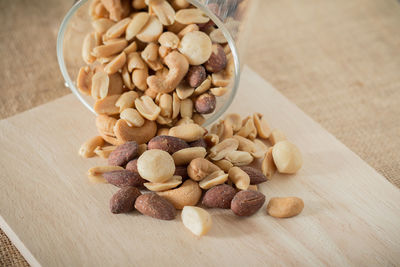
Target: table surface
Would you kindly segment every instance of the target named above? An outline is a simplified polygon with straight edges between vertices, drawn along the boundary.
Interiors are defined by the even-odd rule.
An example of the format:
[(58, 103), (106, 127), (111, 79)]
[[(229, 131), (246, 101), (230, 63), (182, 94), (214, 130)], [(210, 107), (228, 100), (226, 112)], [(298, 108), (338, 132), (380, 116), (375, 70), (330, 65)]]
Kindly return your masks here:
[[(400, 25), (400, 6), (396, 0), (377, 1), (373, 0), (348, 0), (326, 1), (310, 0), (300, 1), (283, 0), (279, 1), (261, 1), (254, 18), (254, 33), (250, 39), (247, 60), (248, 64), (298, 106), (393, 183), (400, 186), (400, 164), (398, 160), (400, 151), (400, 104), (400, 78), (398, 74), (400, 69), (400, 36), (398, 32)], [(70, 6), (69, 1), (22, 1), (2, 0), (0, 4), (0, 21), (3, 26), (0, 31), (0, 38), (8, 42), (0, 42), (1, 72), (0, 118), (5, 118), (69, 93), (64, 87), (55, 56), (55, 38), (62, 17)], [(17, 253), (4, 235), (0, 232), (0, 264), (24, 264), (23, 259)]]
[[(213, 223), (211, 230), (205, 237), (197, 238), (184, 228), (179, 213), (174, 221), (161, 221), (133, 212), (128, 214), (114, 215), (110, 213), (108, 204), (110, 198), (117, 188), (111, 185), (89, 183), (85, 172), (91, 167), (105, 164), (106, 160), (99, 158), (83, 160), (76, 153), (82, 141), (92, 136), (95, 131), (94, 116), (72, 94), (0, 122), (0, 146), (14, 153), (5, 153), (0, 159), (0, 225), (21, 252), (32, 265), (55, 266), (128, 266), (133, 263), (139, 266), (243, 266), (270, 266), (279, 262), (283, 265), (316, 266), (327, 265), (382, 266), (394, 266), (400, 263), (400, 206), (400, 191), (383, 177), (251, 70), (244, 69), (237, 97), (227, 112), (238, 112), (243, 116), (261, 111), (271, 127), (281, 129), (289, 139), (299, 147), (304, 162), (301, 170), (294, 175), (275, 174), (271, 180), (259, 186), (259, 191), (266, 195), (266, 203), (272, 197), (297, 196), (303, 199), (305, 207), (300, 215), (289, 219), (278, 219), (266, 215), (266, 204), (253, 216), (240, 219), (229, 210), (209, 209)], [(247, 94), (247, 88), (251, 88), (257, 97)], [(72, 128), (76, 131), (65, 131)]]

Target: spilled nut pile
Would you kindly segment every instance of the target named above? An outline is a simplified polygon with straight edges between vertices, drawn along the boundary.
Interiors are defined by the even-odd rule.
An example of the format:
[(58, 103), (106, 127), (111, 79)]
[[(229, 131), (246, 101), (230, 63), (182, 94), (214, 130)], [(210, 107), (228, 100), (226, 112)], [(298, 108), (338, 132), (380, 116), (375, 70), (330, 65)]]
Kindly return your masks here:
[[(243, 119), (237, 114), (230, 114), (207, 130), (201, 126), (205, 120), (204, 115), (215, 111), (217, 97), (226, 93), (234, 68), (229, 48), (207, 16), (184, 0), (92, 0), (90, 11), (94, 32), (88, 34), (84, 41), (82, 55), (88, 65), (80, 69), (77, 81), (78, 90), (95, 98), (94, 109), (97, 113), (96, 124), (99, 134), (84, 143), (78, 153), (85, 158), (97, 156), (108, 159), (108, 165), (94, 167), (88, 170), (88, 178), (95, 183), (108, 183), (120, 188), (110, 199), (111, 213), (124, 213), (136, 210), (145, 215), (164, 220), (173, 220), (180, 209), (183, 223), (191, 232), (198, 236), (206, 234), (212, 225), (211, 217), (205, 208), (231, 209), (236, 216), (251, 216), (264, 205), (265, 197), (258, 189), (258, 185), (269, 180), (276, 171), (286, 174), (296, 173), (302, 166), (302, 157), (297, 147), (286, 139), (285, 135), (279, 130), (271, 130), (261, 114), (257, 113)], [(298, 215), (304, 207), (303, 201), (296, 197), (283, 198), (271, 198), (266, 208), (268, 215), (279, 218), (286, 218)]]
[[(124, 213), (136, 210), (145, 215), (164, 220), (174, 220), (177, 210), (182, 210), (181, 216), (184, 225), (196, 235), (205, 235), (211, 226), (211, 216), (205, 209), (195, 206), (199, 204), (205, 208), (214, 208), (231, 209), (237, 216), (249, 216), (254, 214), (264, 205), (265, 197), (258, 189), (258, 185), (269, 180), (276, 171), (286, 174), (295, 174), (302, 166), (302, 157), (297, 147), (286, 139), (285, 135), (279, 130), (271, 130), (261, 115), (257, 113), (242, 120), (238, 114), (230, 114), (207, 130), (195, 123), (187, 123), (170, 128), (168, 132), (150, 139), (149, 143), (130, 141), (118, 146), (107, 145), (101, 137), (97, 136), (84, 143), (80, 149), (80, 154), (85, 157), (99, 156), (108, 159), (108, 166), (100, 166), (89, 169), (88, 176), (93, 183), (108, 183), (121, 188), (110, 200), (111, 213)], [(275, 197), (270, 199), (266, 209), (268, 214), (277, 218), (286, 218), (298, 215), (304, 207), (303, 201), (298, 197), (279, 198)], [(143, 194), (139, 189), (147, 192)]]

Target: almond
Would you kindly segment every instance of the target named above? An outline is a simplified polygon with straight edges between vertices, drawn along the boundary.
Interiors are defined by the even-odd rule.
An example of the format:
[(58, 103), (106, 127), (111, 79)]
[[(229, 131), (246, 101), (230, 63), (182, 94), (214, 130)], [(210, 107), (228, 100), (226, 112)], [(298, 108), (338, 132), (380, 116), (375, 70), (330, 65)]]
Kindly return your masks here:
[(150, 193), (142, 195), (137, 198), (134, 206), (139, 212), (143, 214), (157, 219), (166, 220), (173, 220), (176, 216), (176, 211), (173, 205), (169, 201), (155, 193)]
[(116, 214), (129, 212), (134, 210), (134, 205), (136, 200), (141, 194), (141, 192), (135, 187), (127, 186), (129, 187), (124, 187), (117, 191), (112, 197), (110, 201), (110, 209), (112, 213)]
[(248, 216), (252, 215), (258, 211), (261, 208), (265, 201), (265, 196), (261, 193), (257, 191), (249, 190), (245, 190), (247, 191), (241, 191), (236, 194), (232, 200), (231, 204), (231, 208), (234, 213), (239, 216)]
[(133, 141), (131, 141), (119, 146), (112, 152), (110, 154), (108, 158), (108, 164), (114, 166), (123, 166), (127, 164), (132, 159), (137, 156), (138, 150), (138, 146), (137, 142)]
[(252, 185), (256, 185), (267, 181), (267, 177), (259, 170), (255, 168), (248, 166), (243, 166), (239, 168), (241, 169), (249, 175), (250, 179), (250, 184)]
[(115, 171), (107, 172), (103, 174), (103, 175), (107, 182), (121, 188), (127, 186), (133, 186), (138, 187), (142, 186), (145, 181), (146, 180), (142, 179), (138, 173), (135, 173), (128, 170), (117, 170)]
[(207, 207), (212, 208), (218, 208), (229, 209), (231, 204), (231, 202), (237, 192), (236, 191), (232, 186), (224, 184), (213, 187), (206, 192), (201, 203)]
[(158, 149), (163, 150), (171, 154), (172, 154), (182, 149), (188, 148), (189, 146), (187, 142), (179, 138), (171, 136), (161, 135), (162, 136), (157, 136), (152, 138), (149, 142), (148, 145), (148, 149)]

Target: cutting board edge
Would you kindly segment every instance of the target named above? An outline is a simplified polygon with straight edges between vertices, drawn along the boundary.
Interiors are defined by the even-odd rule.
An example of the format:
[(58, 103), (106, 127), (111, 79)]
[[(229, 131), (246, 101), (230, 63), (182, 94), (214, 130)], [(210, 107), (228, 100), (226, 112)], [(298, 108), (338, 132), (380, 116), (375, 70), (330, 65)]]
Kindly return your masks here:
[(33, 267), (38, 267), (42, 266), (33, 255), (20, 239), (18, 236), (7, 223), (0, 213), (0, 226), (1, 230), (5, 233), (12, 243), (18, 250), (28, 263)]

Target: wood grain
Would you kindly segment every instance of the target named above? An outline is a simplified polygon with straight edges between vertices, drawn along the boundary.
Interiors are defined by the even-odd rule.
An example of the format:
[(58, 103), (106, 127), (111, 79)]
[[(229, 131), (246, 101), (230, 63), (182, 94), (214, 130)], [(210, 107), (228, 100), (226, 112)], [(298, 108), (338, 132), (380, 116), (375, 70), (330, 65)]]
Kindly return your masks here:
[[(295, 176), (278, 175), (259, 188), (268, 198), (276, 196), (299, 196), (305, 201), (305, 210), (298, 216), (291, 219), (275, 219), (265, 214), (265, 207), (254, 216), (247, 218), (237, 218), (228, 210), (211, 210), (214, 224), (210, 234), (200, 239), (196, 238), (184, 228), (179, 218), (170, 222), (160, 221), (134, 213), (126, 215), (112, 215), (108, 209), (108, 200), (116, 189), (110, 185), (93, 185), (88, 182), (85, 173), (91, 166), (104, 163), (101, 159), (83, 160), (77, 154), (80, 143), (95, 133), (94, 116), (79, 103), (74, 96), (70, 95), (0, 122), (0, 144), (3, 153), (0, 159), (0, 226), (5, 229), (12, 240), (19, 238), (18, 248), (26, 255), (30, 252), (38, 263), (47, 266), (119, 266), (123, 265), (156, 266), (225, 266), (300, 265), (400, 265), (400, 192), (385, 179), (253, 72), (247, 68), (242, 75), (241, 89), (230, 109), (243, 115), (256, 111), (262, 112), (273, 127), (281, 128), (292, 141), (298, 145), (304, 156), (304, 168)], [(27, 257), (31, 264), (35, 263), (32, 258)]]

